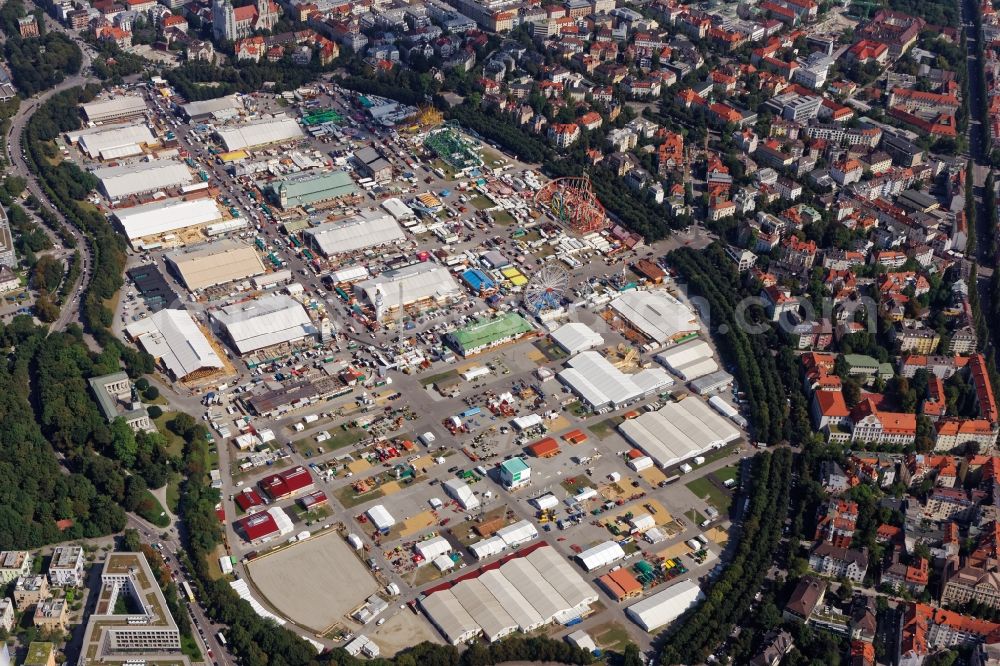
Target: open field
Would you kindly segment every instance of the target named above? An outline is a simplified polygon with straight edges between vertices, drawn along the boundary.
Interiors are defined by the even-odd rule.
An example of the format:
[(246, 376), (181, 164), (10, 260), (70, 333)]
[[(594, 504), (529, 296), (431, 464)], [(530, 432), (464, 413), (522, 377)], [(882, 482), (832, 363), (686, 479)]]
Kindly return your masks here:
[(686, 484), (689, 489), (698, 497), (704, 499), (715, 507), (719, 511), (724, 514), (729, 508), (731, 502), (731, 498), (729, 494), (717, 485), (708, 477), (702, 477)]
[(346, 543), (335, 532), (331, 532), (281, 549), (251, 562), (247, 568), (253, 583), (273, 608), (292, 621), (321, 633), (362, 602), (377, 590), (377, 584)]

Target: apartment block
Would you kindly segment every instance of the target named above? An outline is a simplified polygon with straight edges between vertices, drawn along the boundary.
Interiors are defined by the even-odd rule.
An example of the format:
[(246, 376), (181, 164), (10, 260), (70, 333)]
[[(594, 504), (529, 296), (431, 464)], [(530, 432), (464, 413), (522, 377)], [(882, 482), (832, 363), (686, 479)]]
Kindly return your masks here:
[(60, 546), (54, 549), (48, 570), (49, 582), (54, 587), (78, 587), (82, 585), (84, 573), (84, 555), (83, 548), (79, 546)]

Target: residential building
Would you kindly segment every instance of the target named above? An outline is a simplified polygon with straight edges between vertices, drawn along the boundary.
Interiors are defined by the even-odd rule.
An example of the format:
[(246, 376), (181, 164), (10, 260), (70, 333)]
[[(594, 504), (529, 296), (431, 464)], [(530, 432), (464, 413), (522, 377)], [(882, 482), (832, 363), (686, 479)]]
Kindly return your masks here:
[(0, 585), (4, 585), (14, 580), (19, 577), (28, 575), (31, 570), (32, 556), (29, 551), (4, 551), (0, 553)]
[(823, 541), (840, 548), (850, 548), (858, 518), (858, 506), (856, 502), (836, 499), (828, 502), (817, 510), (819, 514), (814, 539), (818, 541)]
[(62, 598), (49, 598), (37, 604), (35, 610), (33, 617), (33, 625), (41, 630), (49, 632), (57, 631), (61, 632), (66, 630), (67, 622), (67, 607), (66, 600)]
[[(9, 633), (13, 630), (15, 619), (15, 605), (12, 599), (5, 597), (0, 599), (0, 630)], [(7, 666), (3, 661), (1, 654), (0, 657), (0, 666)]]
[(59, 546), (54, 549), (50, 562), (48, 571), (49, 583), (54, 587), (79, 587), (83, 584), (84, 572), (84, 552), (81, 546)]
[(29, 575), (18, 577), (16, 580), (13, 595), (17, 610), (22, 612), (40, 602), (49, 596), (49, 584), (47, 578), (41, 575)]
[(844, 577), (857, 584), (861, 584), (867, 571), (868, 561), (868, 548), (853, 549), (838, 547), (825, 542), (817, 545), (810, 554), (809, 561), (809, 567), (818, 573), (835, 578)]
[(812, 576), (802, 576), (783, 610), (783, 616), (785, 620), (803, 623), (808, 622), (817, 606), (823, 602), (827, 586), (825, 582)]

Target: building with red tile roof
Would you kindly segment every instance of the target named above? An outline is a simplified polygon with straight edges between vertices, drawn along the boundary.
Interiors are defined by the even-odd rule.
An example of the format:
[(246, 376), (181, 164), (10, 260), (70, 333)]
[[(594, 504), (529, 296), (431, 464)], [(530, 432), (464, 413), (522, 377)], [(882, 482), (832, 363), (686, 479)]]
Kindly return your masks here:
[(820, 508), (814, 539), (818, 541), (824, 541), (838, 548), (850, 548), (859, 514), (859, 509), (856, 502), (844, 500), (832, 500)]

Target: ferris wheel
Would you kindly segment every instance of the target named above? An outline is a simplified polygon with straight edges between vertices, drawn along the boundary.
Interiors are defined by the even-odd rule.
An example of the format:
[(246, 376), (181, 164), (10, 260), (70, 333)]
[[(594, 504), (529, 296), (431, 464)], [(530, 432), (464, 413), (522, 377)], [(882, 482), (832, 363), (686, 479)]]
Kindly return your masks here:
[(569, 280), (569, 273), (558, 263), (550, 261), (542, 265), (534, 274), (525, 288), (524, 305), (532, 314), (536, 315), (543, 311), (560, 308), (568, 292)]

